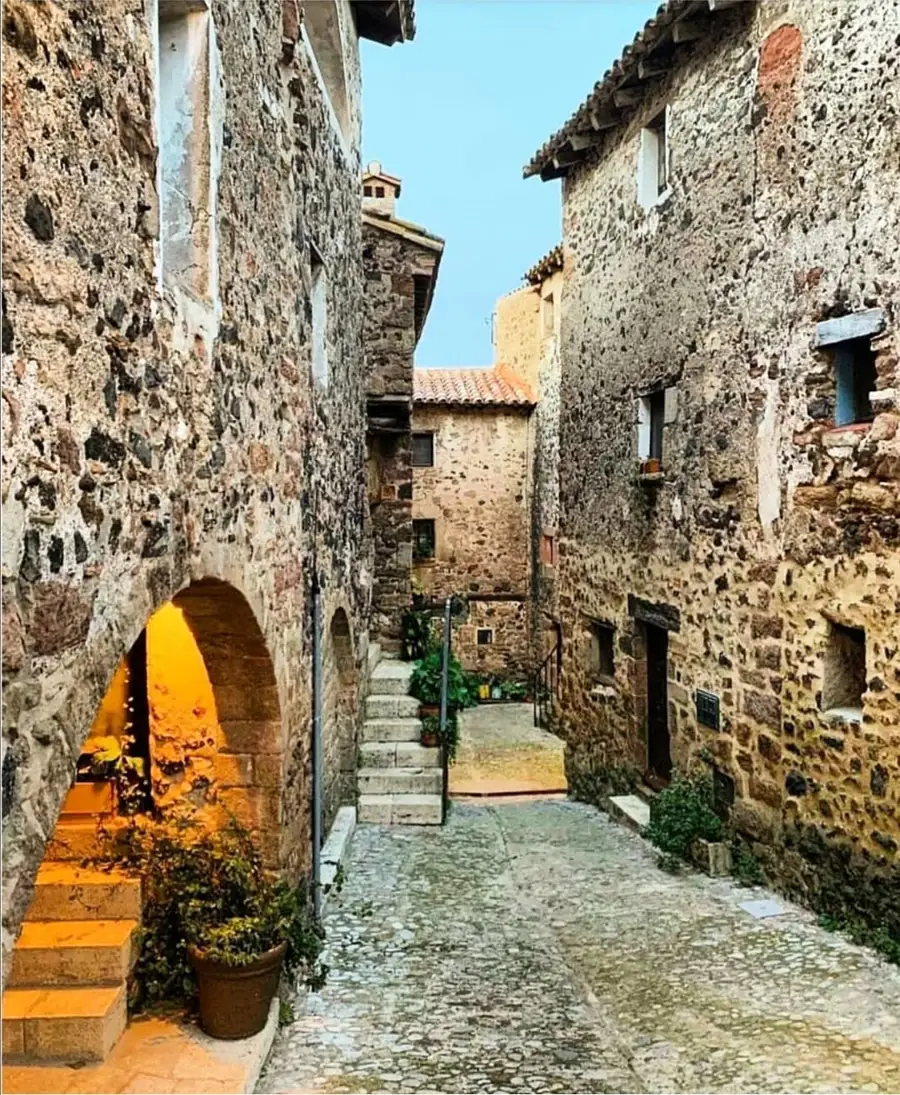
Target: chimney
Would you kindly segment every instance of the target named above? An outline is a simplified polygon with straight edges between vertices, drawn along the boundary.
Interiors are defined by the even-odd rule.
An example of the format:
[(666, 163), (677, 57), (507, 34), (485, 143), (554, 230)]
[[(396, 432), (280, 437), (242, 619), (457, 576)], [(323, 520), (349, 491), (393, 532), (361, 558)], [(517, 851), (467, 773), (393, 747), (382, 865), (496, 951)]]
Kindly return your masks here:
[(386, 217), (393, 217), (395, 213), (395, 204), (400, 195), (401, 187), (401, 179), (385, 174), (379, 161), (372, 161), (363, 172), (363, 186), (362, 207), (365, 212)]

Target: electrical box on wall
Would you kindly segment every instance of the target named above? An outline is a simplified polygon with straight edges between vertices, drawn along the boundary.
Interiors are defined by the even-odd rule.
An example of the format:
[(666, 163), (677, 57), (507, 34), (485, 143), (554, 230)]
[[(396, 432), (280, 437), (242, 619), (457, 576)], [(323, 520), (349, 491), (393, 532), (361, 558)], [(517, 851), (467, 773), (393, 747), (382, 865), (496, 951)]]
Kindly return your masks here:
[(719, 696), (702, 690), (697, 690), (695, 695), (697, 723), (716, 730), (720, 730), (720, 713)]

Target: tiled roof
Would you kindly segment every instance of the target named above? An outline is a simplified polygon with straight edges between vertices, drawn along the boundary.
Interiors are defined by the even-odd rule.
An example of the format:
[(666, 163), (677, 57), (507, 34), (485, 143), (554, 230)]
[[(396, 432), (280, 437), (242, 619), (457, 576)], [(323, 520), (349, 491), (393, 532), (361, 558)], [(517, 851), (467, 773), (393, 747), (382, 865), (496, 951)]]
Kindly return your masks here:
[(525, 280), (533, 285), (539, 284), (555, 271), (563, 268), (563, 249), (562, 244), (558, 244), (523, 275)]
[(602, 140), (607, 130), (617, 127), (629, 119), (648, 88), (652, 89), (673, 64), (677, 54), (696, 40), (715, 34), (719, 27), (718, 18), (731, 13), (735, 7), (750, 8), (753, 0), (665, 0), (611, 67), (595, 85), (589, 96), (567, 122), (535, 154), (522, 171), (526, 178), (539, 173), (544, 180), (562, 176)]
[(528, 385), (504, 365), (492, 367), (453, 369), (435, 368), (414, 370), (414, 402), (447, 405), (463, 405), (529, 407), (534, 406), (535, 400)]

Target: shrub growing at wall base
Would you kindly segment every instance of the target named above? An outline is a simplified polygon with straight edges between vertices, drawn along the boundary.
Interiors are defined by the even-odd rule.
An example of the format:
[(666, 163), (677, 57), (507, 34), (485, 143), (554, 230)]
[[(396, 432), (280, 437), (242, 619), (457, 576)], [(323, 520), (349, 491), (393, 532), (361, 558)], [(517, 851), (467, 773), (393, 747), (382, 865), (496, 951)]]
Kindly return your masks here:
[(198, 987), (187, 949), (191, 943), (211, 950), (219, 960), (233, 966), (249, 965), (259, 953), (287, 941), (284, 969), (289, 978), (303, 977), (312, 988), (322, 984), (324, 973), (317, 963), (325, 935), (312, 913), (305, 886), (294, 887), (265, 873), (260, 854), (248, 833), (233, 819), (219, 830), (210, 830), (186, 819), (156, 823), (142, 819), (115, 834), (111, 847), (111, 858), (119, 866), (141, 878), (143, 904), (142, 923), (139, 932), (139, 954), (129, 992), (129, 1008), (135, 1012), (168, 1002), (193, 1005)]
[(688, 858), (692, 844), (699, 839), (715, 842), (723, 839), (724, 825), (713, 809), (713, 793), (711, 780), (706, 774), (686, 775), (675, 773), (670, 784), (650, 802), (650, 822), (646, 831), (647, 837), (665, 853)]

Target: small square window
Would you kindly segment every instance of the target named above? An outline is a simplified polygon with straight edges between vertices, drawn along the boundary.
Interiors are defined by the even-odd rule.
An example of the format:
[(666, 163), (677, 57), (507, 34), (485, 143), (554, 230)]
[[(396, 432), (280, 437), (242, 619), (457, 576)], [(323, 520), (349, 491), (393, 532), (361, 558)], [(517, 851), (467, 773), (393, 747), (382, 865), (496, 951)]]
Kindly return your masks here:
[(858, 339), (836, 344), (833, 351), (835, 364), (836, 402), (835, 422), (837, 426), (868, 422), (874, 418), (870, 395), (876, 385), (875, 356), (868, 339)]
[(850, 717), (861, 718), (863, 695), (866, 689), (866, 643), (864, 630), (831, 622), (824, 660), (824, 677), (822, 701), (824, 710), (842, 713)]
[(638, 199), (643, 208), (650, 208), (667, 191), (668, 178), (667, 112), (664, 108), (641, 132), (638, 172)]
[(432, 467), (434, 463), (434, 436), (431, 432), (412, 433), (412, 467)]
[(589, 669), (592, 677), (600, 681), (610, 681), (614, 679), (615, 668), (614, 663), (614, 628), (607, 624), (591, 621), (589, 635)]
[(385, 197), (385, 188), (382, 186), (375, 186), (375, 195), (377, 198), (381, 198)]
[(366, 185), (363, 190), (364, 196), (369, 197), (373, 196), (373, 189), (371, 185)]
[(492, 629), (480, 628), (477, 631), (477, 645), (492, 645), (493, 641), (494, 633)]
[(435, 555), (435, 521), (431, 519), (414, 519), (413, 524), (413, 556), (415, 560), (424, 560), (433, 559)]

